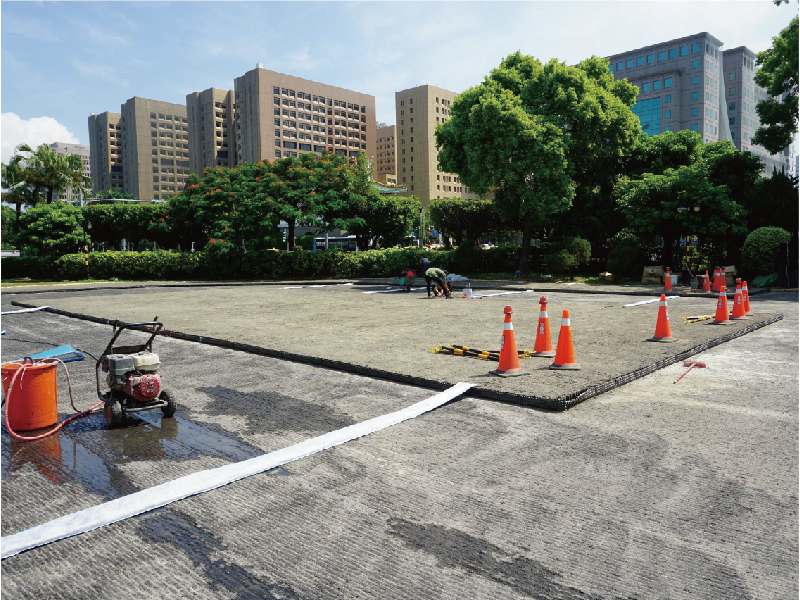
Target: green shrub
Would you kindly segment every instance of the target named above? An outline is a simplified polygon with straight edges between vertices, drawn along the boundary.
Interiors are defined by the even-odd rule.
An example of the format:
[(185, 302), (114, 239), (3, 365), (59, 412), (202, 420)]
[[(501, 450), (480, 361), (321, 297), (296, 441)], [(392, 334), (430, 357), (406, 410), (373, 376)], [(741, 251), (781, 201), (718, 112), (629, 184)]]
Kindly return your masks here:
[(782, 228), (774, 227), (763, 227), (750, 232), (742, 248), (742, 268), (749, 275), (767, 275), (776, 271), (776, 260), (781, 243), (791, 241), (791, 234)]
[(634, 277), (641, 275), (644, 266), (649, 262), (649, 246), (640, 238), (628, 230), (623, 229), (613, 238), (606, 269), (617, 276)]
[(588, 264), (591, 254), (591, 243), (584, 239), (579, 237), (572, 237), (560, 242), (554, 242), (545, 244), (546, 253), (545, 258), (548, 266), (552, 272), (559, 273), (573, 272), (577, 271), (580, 266)]
[(80, 208), (56, 200), (51, 204), (39, 205), (28, 209), (20, 218), (21, 226), (18, 241), (23, 247), (22, 252), (23, 256), (37, 256), (53, 258), (72, 252), (78, 251), (85, 241), (90, 242), (90, 236), (86, 235), (83, 226), (82, 212)]
[(3, 279), (29, 278), (34, 279), (53, 279), (56, 275), (54, 262), (51, 258), (37, 257), (3, 257), (0, 266)]

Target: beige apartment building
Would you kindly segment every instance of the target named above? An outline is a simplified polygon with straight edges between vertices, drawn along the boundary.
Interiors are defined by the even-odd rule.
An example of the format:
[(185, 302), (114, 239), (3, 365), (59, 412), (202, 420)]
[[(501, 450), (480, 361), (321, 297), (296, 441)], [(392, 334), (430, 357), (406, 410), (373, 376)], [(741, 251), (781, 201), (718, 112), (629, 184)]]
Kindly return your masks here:
[(202, 174), (205, 167), (234, 167), (236, 158), (235, 139), (231, 133), (234, 129), (234, 91), (210, 88), (200, 92), (194, 92), (186, 96), (186, 106), (189, 130), (189, 160), (191, 173)]
[(106, 111), (100, 114), (91, 114), (88, 119), (90, 147), (90, 170), (92, 174), (92, 191), (95, 196), (101, 192), (115, 189), (121, 192), (124, 190), (124, 180), (123, 155), (121, 114)]
[[(59, 155), (75, 154), (81, 156), (83, 163), (83, 175), (87, 177), (91, 177), (91, 171), (90, 146), (86, 145), (56, 142), (49, 145)], [(59, 192), (58, 199), (69, 203), (76, 202), (82, 202), (83, 199), (77, 191), (73, 191), (71, 187), (69, 187)]]
[(181, 190), (185, 187), (189, 173), (189, 131), (186, 106), (182, 105), (137, 97), (133, 97), (122, 105), (121, 122), (123, 129), (123, 166), (125, 174), (124, 191), (143, 201), (165, 199)]
[(376, 135), (375, 100), (373, 96), (267, 70), (259, 63), (256, 68), (235, 79), (235, 129), (236, 164), (294, 156), (309, 152), (321, 153), (324, 149), (353, 158), (362, 150), (370, 157), (376, 156)]
[(406, 195), (414, 195), (426, 206), (433, 198), (449, 198), (453, 197), (477, 199), (479, 195), (473, 193), (461, 183), (456, 174), (442, 172), (438, 168), (438, 154), (434, 134), (436, 126), (449, 118), (449, 108), (457, 94), (448, 90), (428, 85), (424, 85), (396, 92), (397, 154), (396, 162), (397, 184), (407, 187)]
[(396, 150), (395, 125), (390, 126), (383, 123), (378, 123), (376, 132), (377, 142), (377, 154), (374, 162), (375, 180), (376, 182), (396, 184), (397, 180), (396, 175)]

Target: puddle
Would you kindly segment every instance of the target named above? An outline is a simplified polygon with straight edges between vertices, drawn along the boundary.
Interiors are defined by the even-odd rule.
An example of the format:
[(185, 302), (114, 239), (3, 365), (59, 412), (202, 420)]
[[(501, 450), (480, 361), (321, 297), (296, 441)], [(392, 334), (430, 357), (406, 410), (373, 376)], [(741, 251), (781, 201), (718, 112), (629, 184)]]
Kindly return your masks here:
[[(17, 472), (30, 464), (55, 485), (76, 480), (93, 493), (111, 499), (132, 493), (141, 489), (123, 473), (119, 465), (135, 461), (156, 461), (163, 460), (180, 461), (209, 456), (235, 462), (263, 454), (263, 450), (180, 417), (164, 418), (158, 413), (141, 413), (128, 415), (121, 429), (107, 430), (102, 414), (97, 413), (69, 424), (57, 434), (40, 440), (24, 441), (11, 438), (3, 428), (2, 435), (2, 466), (0, 472), (3, 482), (13, 482)], [(273, 475), (290, 475), (290, 471), (281, 468), (268, 472)]]

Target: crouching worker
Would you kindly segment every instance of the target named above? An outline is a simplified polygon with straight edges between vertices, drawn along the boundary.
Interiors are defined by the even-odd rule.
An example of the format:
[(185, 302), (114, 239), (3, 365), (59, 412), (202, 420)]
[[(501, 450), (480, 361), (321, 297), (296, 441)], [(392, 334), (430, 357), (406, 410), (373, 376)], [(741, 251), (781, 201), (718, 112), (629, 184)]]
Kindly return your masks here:
[(433, 282), (441, 288), (446, 298), (450, 298), (451, 296), (449, 287), (446, 281), (447, 272), (441, 269), (433, 267), (426, 270), (425, 272), (425, 276), (427, 287), (428, 297), (431, 297), (431, 286)]

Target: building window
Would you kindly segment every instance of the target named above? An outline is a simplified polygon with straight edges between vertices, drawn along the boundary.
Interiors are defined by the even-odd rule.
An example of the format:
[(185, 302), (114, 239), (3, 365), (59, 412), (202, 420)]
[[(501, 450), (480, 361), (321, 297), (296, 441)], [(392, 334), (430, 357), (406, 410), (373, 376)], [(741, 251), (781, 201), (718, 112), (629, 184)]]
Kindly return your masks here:
[(699, 43), (695, 43), (693, 44), (692, 45), (692, 54), (697, 53), (701, 51), (701, 44)]
[(689, 46), (687, 45), (680, 47), (680, 54), (681, 56), (685, 56), (689, 54)]
[(729, 102), (728, 109), (730, 111), (734, 111), (736, 108), (736, 104), (735, 102), (731, 102), (730, 104)]
[(694, 102), (694, 100), (698, 100), (699, 96), (698, 92), (693, 92), (691, 96), (691, 98)]
[(654, 63), (655, 58), (654, 54), (650, 54), (648, 55), (647, 56), (647, 64), (650, 64)]
[(616, 70), (619, 71), (623, 70), (623, 62), (617, 62), (616, 66)]
[(664, 129), (665, 132), (667, 132), (671, 131), (671, 127), (669, 126), (665, 126)]
[(678, 57), (677, 56), (677, 50), (675, 49), (670, 49), (669, 52), (669, 57), (670, 59)]
[(731, 96), (735, 95), (735, 87), (731, 87), (730, 89), (729, 87), (729, 95)]
[(699, 61), (695, 60), (696, 61), (692, 61), (692, 69), (695, 69), (699, 68)]
[(628, 69), (632, 69), (634, 65), (634, 63), (633, 59), (631, 59), (626, 61), (626, 68)]
[(661, 81), (659, 80), (653, 82), (653, 91), (661, 89)]
[(665, 96), (664, 101), (666, 103), (670, 103), (671, 101), (671, 94)]
[(655, 98), (635, 103), (631, 110), (639, 117), (641, 124), (642, 130), (650, 136), (656, 135), (661, 133), (661, 116), (660, 98)]
[(697, 124), (693, 124), (691, 127), (691, 130), (697, 132), (698, 130), (698, 126)]
[(645, 57), (642, 56), (637, 58), (637, 66), (642, 66), (644, 65)]
[(731, 81), (735, 81), (736, 79), (736, 73), (734, 72), (730, 72), (729, 75), (729, 80)]
[(642, 88), (642, 92), (649, 92), (650, 90), (650, 83), (643, 83)]
[(670, 78), (665, 78), (664, 83), (664, 87), (667, 88), (671, 88), (672, 86), (672, 77), (668, 77)]
[(699, 79), (696, 75), (695, 77), (692, 77), (691, 81), (692, 85), (698, 85), (699, 81)]
[(660, 51), (659, 53), (658, 51), (658, 61), (664, 61), (666, 57), (666, 53), (664, 51)]
[(691, 112), (691, 115), (694, 116), (698, 116), (698, 110), (697, 108), (693, 108)]
[(671, 118), (671, 110), (666, 110), (664, 114), (664, 118), (667, 119)]

